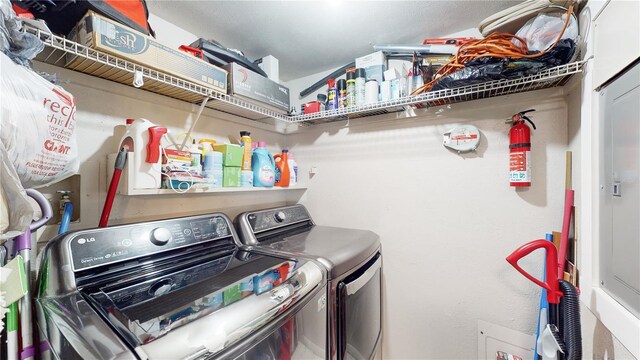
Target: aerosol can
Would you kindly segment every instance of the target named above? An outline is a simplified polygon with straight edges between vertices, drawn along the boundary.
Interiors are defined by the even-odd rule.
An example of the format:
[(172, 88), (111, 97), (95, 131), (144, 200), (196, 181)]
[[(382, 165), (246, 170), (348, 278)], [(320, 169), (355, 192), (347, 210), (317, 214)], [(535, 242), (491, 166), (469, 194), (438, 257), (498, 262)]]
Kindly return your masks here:
[(510, 138), (510, 142), (509, 147), (510, 151), (509, 170), (509, 179), (511, 187), (527, 187), (531, 186), (531, 131), (525, 120), (529, 122), (535, 131), (536, 126), (525, 114), (529, 112), (535, 111), (535, 109), (525, 110), (512, 116), (507, 122), (512, 124), (509, 134)]

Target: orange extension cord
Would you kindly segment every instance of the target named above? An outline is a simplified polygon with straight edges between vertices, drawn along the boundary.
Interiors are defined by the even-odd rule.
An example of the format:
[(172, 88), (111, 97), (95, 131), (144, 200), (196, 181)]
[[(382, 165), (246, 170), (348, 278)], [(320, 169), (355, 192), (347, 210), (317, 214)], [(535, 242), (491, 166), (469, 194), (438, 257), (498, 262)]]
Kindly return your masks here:
[[(544, 51), (534, 54), (527, 54), (528, 52), (526, 41), (516, 35), (507, 33), (493, 33), (482, 39), (470, 42), (460, 47), (457, 53), (451, 61), (440, 68), (435, 75), (435, 79), (427, 83), (413, 91), (412, 95), (428, 92), (439, 79), (463, 68), (465, 63), (475, 59), (483, 57), (510, 58), (535, 58), (544, 55), (560, 41), (569, 23), (574, 5), (572, 1), (566, 11), (567, 17), (561, 32), (554, 43)], [(515, 38), (519, 44), (517, 45), (511, 41)]]

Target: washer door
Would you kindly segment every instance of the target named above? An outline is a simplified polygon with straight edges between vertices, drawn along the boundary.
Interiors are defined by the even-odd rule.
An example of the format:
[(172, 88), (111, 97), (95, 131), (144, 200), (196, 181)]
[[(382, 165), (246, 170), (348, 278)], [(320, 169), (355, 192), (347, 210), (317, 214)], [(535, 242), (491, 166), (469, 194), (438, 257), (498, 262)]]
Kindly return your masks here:
[(381, 334), (381, 274), (382, 260), (381, 255), (378, 254), (365, 265), (339, 283), (337, 288), (338, 296), (338, 359), (372, 359), (375, 355)]

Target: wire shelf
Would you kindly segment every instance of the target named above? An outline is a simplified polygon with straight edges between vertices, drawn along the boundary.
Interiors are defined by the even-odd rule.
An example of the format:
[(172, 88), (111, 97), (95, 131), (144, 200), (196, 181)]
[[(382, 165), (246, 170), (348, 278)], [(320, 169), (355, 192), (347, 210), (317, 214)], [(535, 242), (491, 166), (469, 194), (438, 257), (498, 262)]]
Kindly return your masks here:
[(142, 89), (192, 103), (200, 103), (208, 97), (207, 107), (233, 115), (256, 121), (273, 119), (287, 123), (295, 123), (303, 126), (322, 123), (401, 112), (409, 106), (418, 108), (436, 106), (554, 87), (564, 85), (573, 74), (582, 72), (584, 61), (575, 62), (544, 70), (536, 74), (514, 79), (493, 81), (451, 89), (435, 91), (372, 104), (308, 114), (291, 116), (272, 109), (265, 105), (259, 105), (241, 98), (218, 92), (213, 89), (149, 68), (91, 48), (57, 35), (52, 34), (30, 26), (25, 26), (26, 31), (36, 35), (45, 43), (46, 47), (36, 58), (36, 60), (132, 86), (136, 72), (142, 74), (144, 81)]
[(372, 104), (289, 117), (291, 122), (305, 122), (314, 124), (334, 121), (338, 121), (404, 111), (406, 106), (423, 107), (437, 106), (511, 94), (548, 88), (564, 85), (572, 75), (582, 71), (584, 61), (567, 64), (541, 71), (533, 75), (513, 79), (493, 81), (456, 88), (435, 91)]
[(207, 107), (252, 120), (273, 119), (289, 122), (287, 115), (236, 97), (218, 92), (213, 89), (125, 60), (113, 55), (90, 48), (60, 36), (55, 35), (30, 26), (25, 26), (25, 30), (37, 36), (46, 44), (45, 50), (37, 56), (36, 60), (128, 85), (132, 85), (136, 73), (141, 73), (145, 83), (140, 88), (149, 91), (192, 103), (199, 103), (209, 96)]

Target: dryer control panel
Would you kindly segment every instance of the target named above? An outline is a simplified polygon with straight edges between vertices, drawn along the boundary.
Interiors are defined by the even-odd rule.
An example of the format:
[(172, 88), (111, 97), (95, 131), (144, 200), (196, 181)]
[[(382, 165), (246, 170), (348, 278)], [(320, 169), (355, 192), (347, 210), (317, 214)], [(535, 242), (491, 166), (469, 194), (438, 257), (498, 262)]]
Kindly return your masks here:
[(303, 205), (297, 205), (295, 206), (278, 208), (249, 213), (247, 219), (252, 229), (253, 233), (258, 233), (264, 231), (278, 228), (292, 224), (311, 220), (310, 216)]

